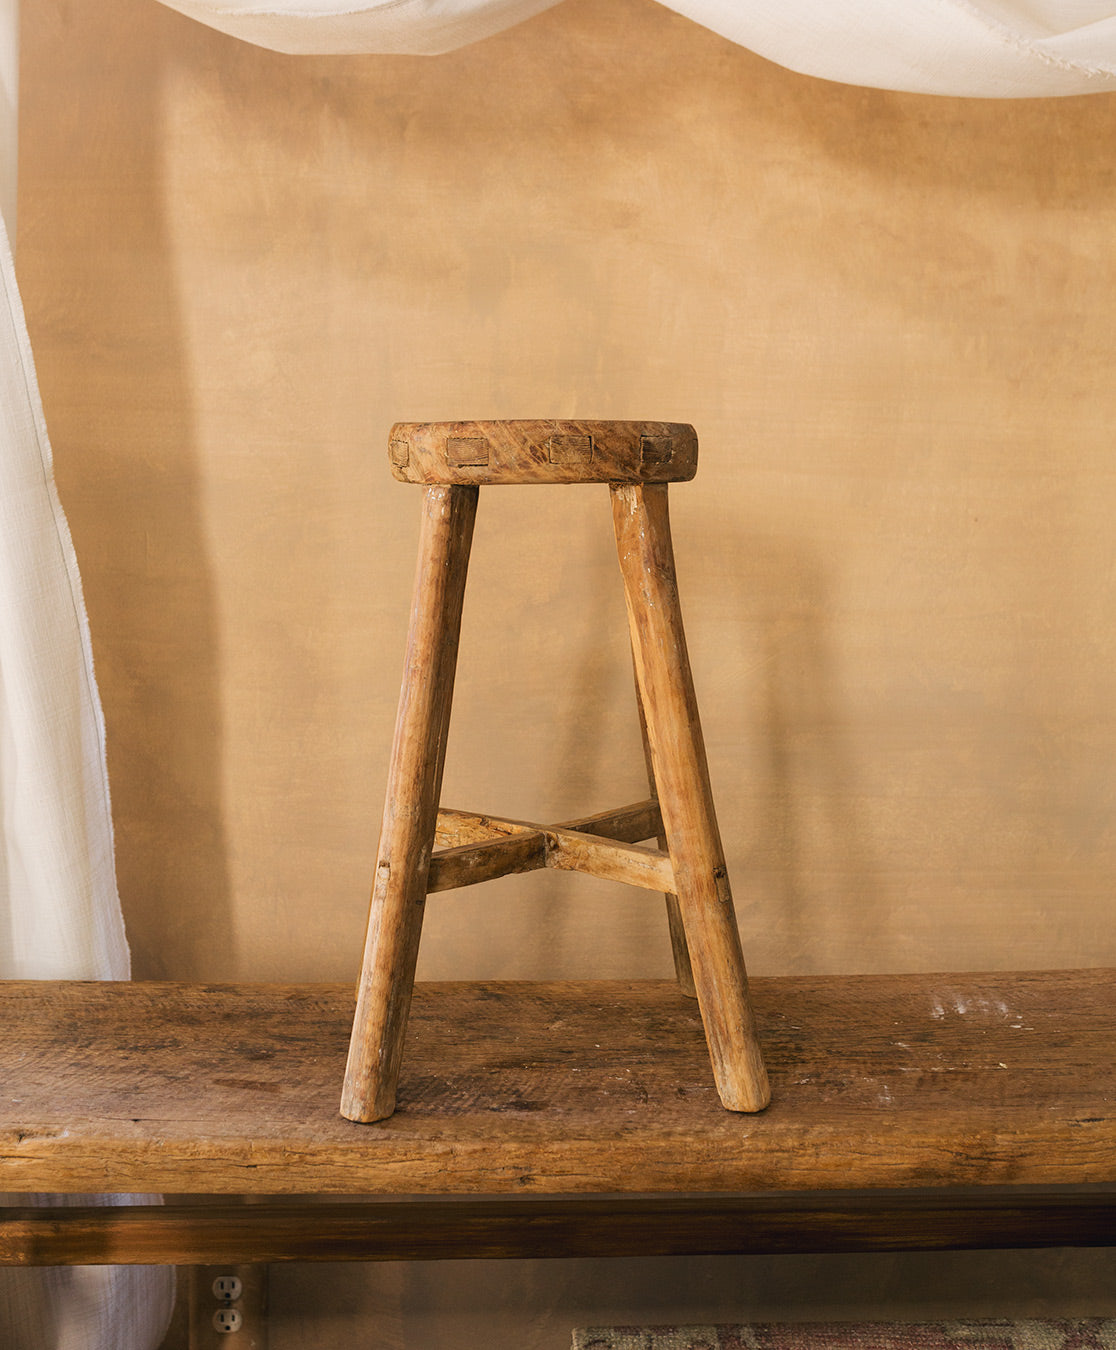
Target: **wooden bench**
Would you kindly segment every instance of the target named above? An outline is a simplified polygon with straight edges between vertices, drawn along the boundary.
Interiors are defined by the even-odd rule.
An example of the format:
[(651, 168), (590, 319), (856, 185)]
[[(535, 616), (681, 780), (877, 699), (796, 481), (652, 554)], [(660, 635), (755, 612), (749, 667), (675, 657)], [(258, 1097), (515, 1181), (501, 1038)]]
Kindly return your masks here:
[(13, 1264), (257, 1262), (360, 1259), (881, 1250), (1116, 1243), (1116, 971), (1065, 972), (754, 979), (752, 992), (775, 1097), (761, 1115), (727, 1113), (717, 1101), (697, 1008), (669, 982), (419, 984), (416, 989), (397, 1113), (376, 1125), (344, 1121), (336, 1108), (353, 1010), (351, 986), (10, 982), (0, 987), (0, 1191), (166, 1193), (165, 1206), (47, 1209), (20, 1207), (0, 1211), (0, 1262)]

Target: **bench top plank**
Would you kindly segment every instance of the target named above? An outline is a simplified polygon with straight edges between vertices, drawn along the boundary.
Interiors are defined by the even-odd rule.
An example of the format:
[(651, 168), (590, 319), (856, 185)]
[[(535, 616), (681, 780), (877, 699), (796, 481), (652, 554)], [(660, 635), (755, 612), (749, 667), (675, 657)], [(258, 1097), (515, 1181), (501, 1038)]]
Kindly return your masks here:
[(342, 1119), (337, 1105), (353, 1008), (348, 985), (210, 985), (162, 983), (0, 982), (0, 1191), (360, 1194), (791, 1192), (834, 1189), (1111, 1184), (1116, 1181), (1116, 971), (1054, 972), (754, 979), (752, 990), (774, 1092), (773, 1105), (757, 1116), (725, 1112), (716, 1097), (696, 1006), (667, 982), (419, 984), (416, 988), (397, 1111), (390, 1120), (362, 1126)]

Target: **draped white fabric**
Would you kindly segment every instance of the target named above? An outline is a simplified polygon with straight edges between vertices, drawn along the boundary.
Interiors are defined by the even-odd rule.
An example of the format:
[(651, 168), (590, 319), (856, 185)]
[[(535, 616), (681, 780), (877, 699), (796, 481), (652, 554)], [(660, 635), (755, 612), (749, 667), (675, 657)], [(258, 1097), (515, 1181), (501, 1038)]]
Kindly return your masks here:
[[(0, 803), (4, 824), (0, 840), (0, 978), (128, 978), (129, 957), (116, 890), (103, 728), (77, 565), (66, 521), (55, 490), (50, 449), (6, 230), (0, 217), (0, 579)], [(173, 1272), (141, 1266), (0, 1270), (0, 1344), (7, 1350), (154, 1350), (165, 1332), (173, 1300)], [(9, 212), (15, 200), (16, 3), (3, 0), (0, 17), (0, 200)], [(0, 1195), (0, 1204), (126, 1203), (141, 1196), (66, 1197)]]
[(0, 778), (5, 828), (0, 844), (0, 973), (7, 978), (127, 978), (129, 961), (115, 884), (102, 717), (94, 683), (88, 631), (77, 568), (68, 529), (54, 486), (50, 450), (6, 233), (0, 239), (0, 272), (5, 302), (0, 314), (0, 572), (4, 599), (0, 611)]
[[(1116, 88), (1116, 0), (856, 0), (664, 0), (670, 8), (781, 65), (806, 74), (853, 84), (934, 94), (979, 97), (1043, 97), (1101, 92)], [(246, 41), (287, 53), (439, 53), (474, 42), (553, 7), (557, 0), (288, 0), (162, 0), (176, 10)]]

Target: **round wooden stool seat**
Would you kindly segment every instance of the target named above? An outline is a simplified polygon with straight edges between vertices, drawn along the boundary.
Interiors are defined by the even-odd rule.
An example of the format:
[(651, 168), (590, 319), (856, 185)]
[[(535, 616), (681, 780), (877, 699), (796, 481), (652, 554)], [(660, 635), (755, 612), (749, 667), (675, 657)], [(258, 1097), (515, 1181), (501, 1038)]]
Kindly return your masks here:
[(393, 475), (401, 481), (419, 484), (597, 483), (665, 483), (691, 480), (696, 473), (698, 442), (691, 425), (652, 421), (513, 420), (395, 424), (390, 435), (389, 453)]

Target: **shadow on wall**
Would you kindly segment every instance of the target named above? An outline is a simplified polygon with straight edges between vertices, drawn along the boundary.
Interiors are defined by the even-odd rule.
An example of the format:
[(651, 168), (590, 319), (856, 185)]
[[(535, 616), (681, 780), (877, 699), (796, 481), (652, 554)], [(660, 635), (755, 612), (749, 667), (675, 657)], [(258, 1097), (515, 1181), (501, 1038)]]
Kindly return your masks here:
[(773, 536), (739, 515), (705, 514), (698, 541), (685, 544), (684, 570), (694, 581), (690, 643), (720, 819), (745, 947), (757, 972), (855, 970), (863, 963), (856, 936), (867, 931), (890, 953), (901, 940), (887, 896), (881, 890), (865, 824), (848, 708), (833, 648), (830, 578), (812, 543)]
[[(831, 580), (810, 541), (781, 539), (742, 516), (717, 510), (714, 490), (674, 514), (680, 590), (718, 817), (748, 960), (757, 973), (863, 968), (865, 934), (894, 962), (909, 941), (879, 884), (853, 745), (852, 718), (833, 648)], [(491, 522), (498, 546), (482, 532), (466, 612), (445, 801), (542, 821), (564, 819), (640, 799), (647, 791), (623, 596), (605, 493), (571, 488), (544, 523), (525, 524), (509, 496)], [(425, 978), (581, 978), (666, 976), (671, 968), (664, 907), (653, 894), (580, 876), (543, 872), (438, 897), (429, 908), (424, 946)], [(575, 618), (557, 638), (547, 632), (546, 576), (558, 576), (576, 595)], [(501, 740), (522, 748), (521, 777), (512, 783), (492, 769)], [(511, 580), (487, 555), (489, 548), (525, 560), (524, 575)], [(465, 956), (470, 933), (484, 935), (479, 956)], [(535, 529), (550, 536), (545, 550), (531, 539)], [(499, 614), (500, 641), (493, 641), (493, 614)], [(475, 640), (474, 623), (483, 627), (486, 646)], [(685, 486), (671, 495), (677, 508)]]
[[(904, 941), (878, 880), (860, 810), (861, 797), (849, 723), (832, 649), (830, 598), (825, 566), (806, 540), (789, 541), (761, 531), (746, 518), (704, 510), (674, 529), (680, 591), (715, 802), (747, 955), (759, 969), (807, 972), (858, 968), (857, 935), (868, 932), (891, 953)], [(610, 538), (591, 554), (597, 576), (591, 617), (571, 644), (569, 705), (581, 715), (566, 717), (550, 768), (557, 780), (582, 782), (583, 801), (620, 805), (609, 783), (630, 779), (636, 796), (642, 792), (642, 758), (619, 575)], [(562, 906), (547, 908), (546, 950), (569, 953), (578, 945)], [(654, 936), (666, 921), (655, 904), (645, 920)]]
[[(22, 221), (21, 272), (56, 456), (60, 492), (72, 526), (83, 575), (106, 723), (119, 883), (136, 978), (220, 978), (236, 969), (223, 822), (219, 673), (214, 582), (207, 552), (193, 439), (193, 417), (161, 191), (161, 82), (166, 48), (157, 33), (123, 42), (101, 30), (116, 22), (112, 7), (37, 8), (24, 23), (24, 125), (37, 135), (21, 157), (24, 199), (32, 205)], [(157, 28), (167, 13), (153, 5), (133, 7), (131, 29)], [(108, 50), (116, 55), (111, 82), (85, 68)], [(69, 211), (76, 164), (82, 165), (83, 209)], [(81, 89), (84, 96), (58, 106), (59, 88)], [(66, 357), (75, 345), (86, 354), (80, 364)], [(36, 107), (47, 99), (56, 105), (49, 115)], [(98, 191), (103, 180), (122, 190)], [(102, 106), (89, 108), (91, 90)]]

